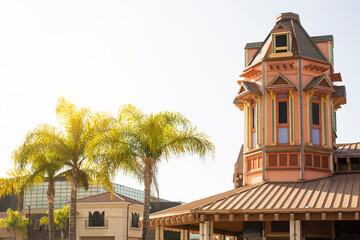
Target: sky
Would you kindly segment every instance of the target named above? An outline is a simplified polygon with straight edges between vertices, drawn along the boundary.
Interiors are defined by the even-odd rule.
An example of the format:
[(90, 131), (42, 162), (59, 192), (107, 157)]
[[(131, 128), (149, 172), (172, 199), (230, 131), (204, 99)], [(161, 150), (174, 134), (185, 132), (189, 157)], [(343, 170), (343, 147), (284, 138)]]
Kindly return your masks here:
[[(25, 135), (39, 124), (50, 124), (58, 127), (55, 111), (58, 98), (64, 96), (79, 107), (89, 107), (95, 111), (108, 111), (115, 116), (122, 105), (130, 103), (147, 113), (165, 110), (180, 112), (202, 131), (209, 135), (216, 148), (216, 158), (201, 160), (195, 156), (175, 158), (161, 164), (158, 177), (160, 188), (160, 197), (171, 200), (188, 202), (229, 190), (233, 188), (233, 169), (243, 140), (243, 113), (232, 104), (235, 95), (239, 88), (237, 81), (244, 68), (244, 47), (247, 42), (263, 41), (274, 25), (276, 16), (283, 12), (294, 12), (299, 14), (302, 25), (311, 36), (333, 34), (334, 40), (335, 72), (341, 72), (343, 81), (347, 88), (348, 104), (338, 111), (338, 142), (360, 142), (360, 125), (356, 119), (360, 119), (360, 85), (358, 76), (360, 27), (360, 1), (307, 0), (297, 1), (187, 0), (173, 0), (63, 1), (0, 1), (0, 112), (0, 158), (1, 164), (0, 177), (6, 177), (6, 171), (13, 166), (11, 154), (24, 140)], [(116, 183), (139, 189), (144, 189), (135, 178), (118, 173)]]

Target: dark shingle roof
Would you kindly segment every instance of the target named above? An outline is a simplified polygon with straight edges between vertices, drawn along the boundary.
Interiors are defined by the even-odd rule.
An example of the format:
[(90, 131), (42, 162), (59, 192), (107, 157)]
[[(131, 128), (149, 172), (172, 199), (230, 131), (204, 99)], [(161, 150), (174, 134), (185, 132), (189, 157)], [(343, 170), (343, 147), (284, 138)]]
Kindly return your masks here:
[[(316, 36), (310, 37), (312, 41), (316, 43), (320, 42), (324, 42), (333, 41), (333, 35), (323, 35), (321, 36)], [(246, 43), (244, 50), (245, 49), (257, 49), (261, 47), (263, 43), (264, 42), (253, 42), (249, 43)]]
[(233, 104), (242, 104), (243, 102), (239, 99), (235, 97), (234, 101), (233, 99)]
[(315, 36), (311, 37), (311, 40), (316, 43), (319, 42), (324, 42), (333, 41), (333, 35), (323, 35), (321, 36)]
[(127, 202), (140, 205), (142, 205), (144, 204), (138, 201), (127, 197), (123, 195), (117, 193), (113, 193), (113, 195), (112, 197), (110, 192), (106, 192), (108, 193), (99, 194), (83, 198), (77, 200), (77, 203), (94, 203), (117, 202)]
[(296, 21), (294, 21), (294, 35), (295, 33), (296, 42), (298, 46), (298, 53), (299, 55), (311, 58), (325, 62), (329, 63), (328, 62), (327, 58), (323, 55), (321, 51), (311, 39), (310, 37), (301, 25)]
[(332, 93), (331, 97), (333, 98), (342, 97), (346, 97), (346, 90), (345, 86), (334, 86), (335, 91), (336, 92)]
[(247, 90), (251, 93), (256, 94), (260, 94), (260, 95), (262, 94), (257, 84), (253, 82), (243, 81), (242, 82), (242, 83)]
[(248, 43), (245, 45), (245, 49), (256, 49), (260, 48), (263, 43), (264, 42), (250, 42), (252, 43)]
[(309, 90), (318, 85), (318, 83), (326, 76), (324, 75), (320, 75), (320, 76), (313, 78), (307, 85), (303, 90), (305, 91)]
[[(279, 27), (283, 27), (290, 31), (293, 38), (293, 42), (291, 51), (293, 52), (294, 56), (301, 56), (327, 63), (329, 63), (328, 59), (324, 56), (320, 49), (317, 46), (315, 42), (320, 42), (325, 40), (332, 39), (332, 35), (318, 36), (311, 38), (305, 30), (301, 25), (299, 21), (289, 18), (286, 18), (279, 20), (272, 30), (278, 29)], [(252, 66), (257, 64), (265, 59), (272, 40), (270, 31), (270, 33), (263, 42), (258, 42), (250, 43), (246, 44), (245, 49), (254, 48), (258, 47), (258, 51), (255, 54), (253, 58), (249, 63), (248, 66)]]

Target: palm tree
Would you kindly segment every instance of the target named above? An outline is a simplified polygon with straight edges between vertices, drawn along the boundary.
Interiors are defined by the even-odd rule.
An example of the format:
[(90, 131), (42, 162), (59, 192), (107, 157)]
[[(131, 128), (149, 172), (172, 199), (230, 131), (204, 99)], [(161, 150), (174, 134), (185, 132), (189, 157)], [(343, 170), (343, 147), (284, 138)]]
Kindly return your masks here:
[[(67, 205), (63, 207), (63, 208), (55, 210), (54, 213), (54, 220), (55, 226), (60, 228), (61, 230), (61, 239), (63, 240), (64, 238), (64, 233), (67, 229), (69, 224), (69, 205)], [(41, 225), (45, 225), (49, 224), (49, 217), (45, 216), (40, 219), (40, 223)]]
[[(16, 187), (20, 190), (21, 196), (25, 189), (28, 189), (34, 185), (34, 184), (47, 181), (48, 183), (47, 197), (48, 201), (48, 213), (50, 221), (49, 228), (49, 240), (55, 240), (55, 233), (53, 213), (54, 208), (55, 188), (55, 182), (56, 178), (60, 177), (62, 173), (59, 172), (63, 167), (63, 163), (50, 154), (51, 153), (42, 152), (32, 147), (32, 144), (26, 142), (16, 150), (13, 155), (13, 159), (15, 160), (16, 167), (22, 171), (26, 171), (27, 167), (31, 169), (27, 173), (22, 175), (21, 184)], [(35, 145), (39, 145), (36, 142)], [(9, 179), (13, 179), (13, 177)]]
[(51, 154), (54, 158), (59, 160), (67, 170), (63, 173), (70, 182), (71, 189), (69, 227), (69, 240), (76, 240), (76, 208), (77, 190), (80, 185), (87, 188), (92, 179), (96, 179), (98, 184), (102, 185), (106, 189), (112, 191), (111, 177), (108, 173), (106, 168), (101, 163), (100, 159), (96, 159), (92, 157), (93, 153), (90, 147), (90, 143), (95, 136), (103, 134), (112, 127), (113, 120), (107, 113), (92, 113), (88, 108), (76, 108), (76, 106), (64, 98), (59, 98), (56, 109), (56, 113), (61, 126), (61, 131), (49, 125), (41, 125), (27, 135), (25, 141), (25, 145), (30, 147), (25, 151), (37, 153), (45, 152)]
[(157, 175), (159, 165), (161, 161), (167, 161), (175, 155), (196, 154), (203, 158), (208, 154), (213, 156), (214, 152), (214, 146), (210, 141), (208, 136), (201, 132), (197, 131), (184, 116), (178, 113), (165, 111), (154, 114), (145, 114), (130, 104), (120, 110), (116, 126), (110, 131), (93, 141), (94, 146), (92, 148), (97, 148), (96, 155), (102, 156), (106, 159), (107, 167), (114, 170), (120, 168), (124, 170), (123, 163), (125, 159), (128, 164), (126, 170), (133, 170), (140, 181), (144, 182), (144, 204), (143, 229), (142, 238), (146, 239), (149, 223), (151, 188), (153, 185), (155, 191), (158, 192)]
[(7, 217), (2, 219), (0, 219), (0, 227), (4, 227), (8, 230), (12, 229), (13, 231), (13, 236), (14, 240), (16, 240), (16, 230), (18, 230), (26, 234), (27, 228), (27, 226), (30, 222), (28, 218), (22, 217), (18, 211), (14, 211), (9, 208), (7, 211)]

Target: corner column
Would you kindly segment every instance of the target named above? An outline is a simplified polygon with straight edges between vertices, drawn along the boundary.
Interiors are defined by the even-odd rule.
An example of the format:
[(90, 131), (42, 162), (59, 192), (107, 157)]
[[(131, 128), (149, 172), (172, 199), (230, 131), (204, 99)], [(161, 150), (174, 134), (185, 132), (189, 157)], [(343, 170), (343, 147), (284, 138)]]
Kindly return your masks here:
[(213, 240), (213, 222), (211, 221), (204, 221), (203, 223), (199, 223), (199, 239), (202, 240)]
[(291, 220), (289, 221), (290, 225), (290, 240), (301, 240), (301, 221), (299, 220)]
[(181, 230), (180, 235), (181, 233), (180, 240), (189, 240), (190, 239), (189, 236), (189, 230)]
[(155, 240), (164, 240), (164, 228), (161, 226), (156, 226), (155, 231)]

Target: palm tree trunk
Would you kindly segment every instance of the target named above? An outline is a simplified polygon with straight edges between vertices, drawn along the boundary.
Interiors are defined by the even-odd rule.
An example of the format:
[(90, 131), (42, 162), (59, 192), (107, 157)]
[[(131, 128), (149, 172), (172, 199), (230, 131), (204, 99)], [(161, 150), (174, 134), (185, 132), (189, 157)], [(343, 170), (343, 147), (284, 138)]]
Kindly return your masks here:
[(64, 240), (64, 230), (65, 229), (61, 228), (61, 240)]
[(70, 181), (71, 189), (70, 209), (69, 224), (69, 240), (76, 240), (76, 203), (77, 197), (78, 173), (79, 175), (78, 169), (74, 168), (72, 171), (71, 182)]
[(13, 239), (16, 240), (16, 230), (17, 229), (13, 228)]
[(151, 166), (150, 159), (145, 163), (144, 182), (144, 207), (143, 226), (142, 239), (145, 240), (147, 239), (147, 237), (149, 226), (150, 203), (151, 193), (151, 185), (152, 181)]
[(53, 179), (49, 179), (49, 183), (47, 192), (48, 206), (48, 217), (49, 235), (49, 240), (55, 240), (55, 235), (54, 218), (54, 204), (55, 190), (55, 186), (54, 188), (55, 183)]

